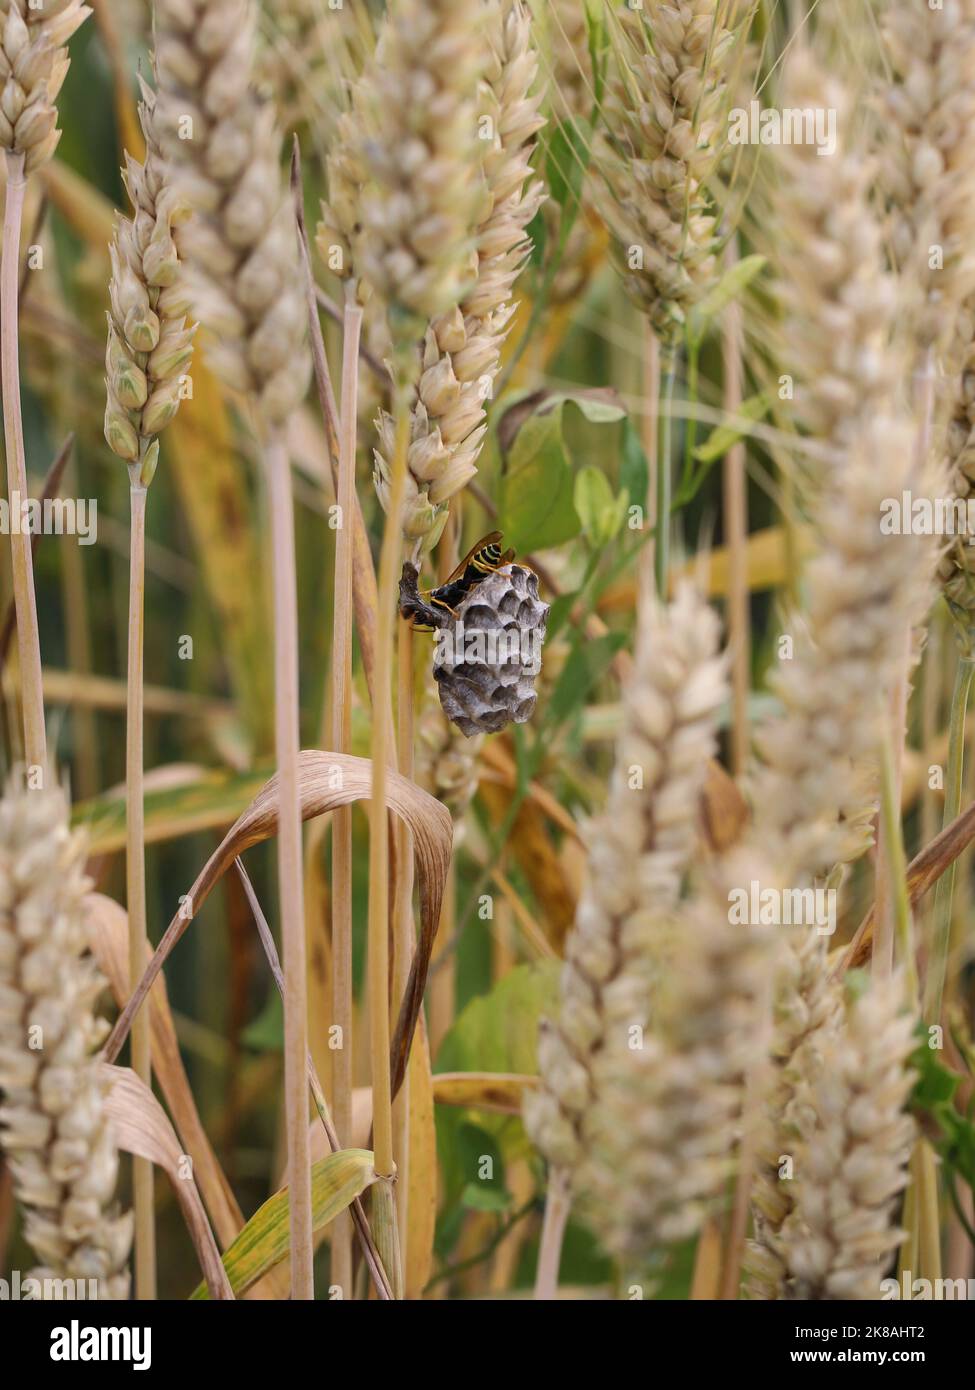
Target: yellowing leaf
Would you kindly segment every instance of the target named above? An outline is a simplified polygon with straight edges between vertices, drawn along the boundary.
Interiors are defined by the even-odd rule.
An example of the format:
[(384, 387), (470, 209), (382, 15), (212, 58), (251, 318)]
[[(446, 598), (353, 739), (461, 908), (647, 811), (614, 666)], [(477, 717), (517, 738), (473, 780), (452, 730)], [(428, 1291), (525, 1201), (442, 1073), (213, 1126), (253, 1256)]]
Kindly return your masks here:
[[(223, 1257), (223, 1265), (235, 1295), (239, 1297), (269, 1270), (287, 1257), (289, 1246), (289, 1189), (284, 1187), (265, 1202), (248, 1222)], [(315, 1163), (312, 1168), (312, 1224), (315, 1231), (321, 1230), (343, 1211), (374, 1182), (373, 1153), (363, 1150), (350, 1149), (331, 1154)], [(205, 1300), (208, 1296), (206, 1285), (201, 1283), (191, 1296), (195, 1300)]]

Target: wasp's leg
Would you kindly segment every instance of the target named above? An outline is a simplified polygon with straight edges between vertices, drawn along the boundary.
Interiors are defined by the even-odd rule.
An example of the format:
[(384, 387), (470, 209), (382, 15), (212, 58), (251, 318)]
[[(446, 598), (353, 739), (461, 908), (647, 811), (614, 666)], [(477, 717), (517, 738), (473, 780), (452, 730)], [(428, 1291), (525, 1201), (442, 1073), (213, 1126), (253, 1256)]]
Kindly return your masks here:
[(436, 593), (432, 593), (430, 599), (431, 604), (435, 605), (439, 608), (444, 610), (453, 618), (457, 618), (457, 611), (448, 604), (442, 599), (437, 597)]

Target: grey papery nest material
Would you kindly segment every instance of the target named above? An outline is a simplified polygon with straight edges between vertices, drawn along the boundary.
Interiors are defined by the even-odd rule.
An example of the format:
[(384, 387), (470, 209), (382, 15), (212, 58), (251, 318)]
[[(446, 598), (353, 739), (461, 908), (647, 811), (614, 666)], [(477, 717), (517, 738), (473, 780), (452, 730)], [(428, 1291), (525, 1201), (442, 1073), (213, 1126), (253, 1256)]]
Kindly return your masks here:
[(0, 146), (12, 153), (25, 155), (25, 171), (29, 173), (44, 164), (57, 148), (61, 133), (57, 128), (57, 98), (69, 67), (66, 43), (92, 11), (79, 0), (46, 0), (42, 8), (32, 7), (27, 0), (0, 0)]
[(0, 806), (0, 1088), (0, 1144), (7, 1155), (16, 1195), (25, 1209), (24, 1235), (42, 1262), (34, 1277), (97, 1280), (99, 1298), (126, 1298), (128, 1289), (127, 1261), (131, 1239), (130, 1215), (119, 1216), (113, 1205), (119, 1157), (105, 1106), (105, 1077), (95, 1052), (108, 1030), (93, 1006), (106, 984), (88, 953), (82, 910), (89, 883), (84, 874), (86, 853), (83, 838), (69, 829), (67, 800), (60, 788), (28, 790), (19, 774), (8, 782)]
[(467, 736), (499, 732), (512, 723), (524, 723), (533, 716), (537, 698), (535, 683), (541, 669), (541, 651), (550, 607), (539, 598), (537, 575), (519, 564), (509, 564), (486, 576), (455, 608), (455, 615), (438, 633), (434, 670), (444, 713)]

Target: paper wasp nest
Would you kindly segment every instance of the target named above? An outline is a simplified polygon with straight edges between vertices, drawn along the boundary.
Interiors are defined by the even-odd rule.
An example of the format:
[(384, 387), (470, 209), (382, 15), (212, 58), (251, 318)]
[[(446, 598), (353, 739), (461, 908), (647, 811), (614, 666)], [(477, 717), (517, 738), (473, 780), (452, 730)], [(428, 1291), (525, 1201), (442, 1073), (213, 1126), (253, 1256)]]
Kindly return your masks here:
[(534, 572), (513, 562), (486, 576), (459, 602), (453, 615), (436, 633), (434, 671), (444, 712), (466, 736), (500, 731), (512, 722), (524, 723), (532, 716), (536, 702), (535, 681), (541, 669), (541, 652), (550, 607), (539, 599), (538, 579)]

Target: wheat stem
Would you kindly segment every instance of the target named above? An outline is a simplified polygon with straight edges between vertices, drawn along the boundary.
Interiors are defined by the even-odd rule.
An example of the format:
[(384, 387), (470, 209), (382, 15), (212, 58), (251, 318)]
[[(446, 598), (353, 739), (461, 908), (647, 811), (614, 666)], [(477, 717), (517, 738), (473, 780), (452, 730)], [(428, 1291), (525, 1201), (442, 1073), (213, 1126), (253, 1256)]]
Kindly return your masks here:
[[(726, 454), (723, 469), (723, 508), (722, 523), (729, 561), (727, 616), (729, 654), (731, 663), (732, 715), (730, 746), (731, 771), (736, 778), (745, 773), (749, 755), (750, 618), (747, 561), (748, 508), (745, 445), (739, 440)], [(729, 418), (737, 415), (742, 403), (743, 314), (740, 302), (734, 300), (726, 307), (722, 342), (724, 373), (724, 408)], [(733, 240), (729, 245), (728, 265), (734, 264), (737, 249)]]
[(289, 1204), (292, 1299), (313, 1299), (311, 1187), (306, 1068), (308, 1047), (305, 934), (304, 929), (301, 811), (298, 784), (299, 721), (298, 630), (292, 489), (289, 460), (282, 434), (276, 429), (267, 436), (265, 450), (273, 569), (275, 689), (275, 738), (279, 788), (279, 830), (277, 839), (280, 913), (285, 975), (285, 1099), (288, 1146), (290, 1198)]
[(7, 175), (0, 283), (0, 358), (9, 504), (12, 572), (16, 612), (23, 717), (25, 758), (29, 767), (46, 768), (46, 743), (39, 634), (29, 531), (20, 523), (22, 505), (29, 497), (26, 468), (20, 386), (18, 305), (21, 228), (26, 184), (24, 176), (24, 154), (6, 151)]
[[(881, 745), (881, 798), (880, 819), (887, 846), (883, 867), (887, 877), (886, 887), (893, 936), (899, 949), (900, 967), (904, 974), (906, 1002), (915, 1013), (918, 1005), (918, 994), (915, 952), (911, 934), (911, 916), (907, 880), (907, 870), (900, 813), (901, 791), (898, 783), (896, 750), (904, 744), (897, 724), (886, 728)], [(892, 973), (894, 959), (892, 942), (890, 960), (887, 970), (878, 972), (882, 976)]]
[[(374, 713), (372, 732), (372, 785), (370, 805), (370, 826), (368, 944), (368, 969), (370, 1016), (370, 1038), (375, 1166), (380, 1179), (392, 1180), (396, 1171), (393, 1155), (391, 1102), (389, 992), (389, 852), (386, 789), (388, 726), (384, 713), (385, 692), (391, 690), (396, 589), (401, 542), (401, 515), (405, 489), (410, 420), (408, 391), (399, 383), (396, 394), (396, 434), (389, 490), (389, 500), (380, 558), (375, 676), (378, 705)], [(384, 1246), (377, 1228), (376, 1239), (384, 1259), (395, 1252), (396, 1264), (387, 1268), (394, 1291), (401, 1285), (398, 1242)], [(376, 1189), (377, 1197), (381, 1191), (383, 1216), (396, 1204), (390, 1181), (380, 1182)]]
[[(282, 1001), (285, 996), (284, 975), (271, 931), (244, 865), (238, 857), (234, 863), (246, 895), (270, 969)], [(360, 1201), (357, 1197), (350, 1207), (350, 1214), (359, 1236), (363, 1255), (380, 1300), (391, 1299), (391, 1291)], [(331, 1151), (335, 1153), (343, 1147), (339, 1140), (336, 1126), (315, 1067), (310, 1049), (307, 1058), (308, 1080), (314, 1102)]]
[(565, 1232), (571, 1208), (570, 1176), (566, 1169), (554, 1167), (550, 1171), (534, 1292), (534, 1298), (539, 1301), (553, 1301), (557, 1296), (558, 1278)]
[(917, 1276), (933, 1281), (942, 1279), (941, 1239), (940, 1234), (941, 1225), (939, 1212), (937, 1162), (934, 1152), (929, 1142), (923, 1138), (918, 1141), (916, 1179), (918, 1185), (917, 1204), (918, 1231), (917, 1266)]
[[(336, 534), (331, 694), (332, 750), (343, 754), (349, 751), (351, 739), (352, 649), (352, 534), (354, 507), (359, 345), (363, 315), (360, 307), (350, 301), (345, 307), (344, 324), (337, 500), (340, 510), (340, 525)], [(333, 1022), (341, 1031), (341, 1046), (333, 1057), (333, 1097), (336, 1127), (341, 1144), (351, 1143), (353, 998), (352, 980), (352, 807), (341, 807), (334, 812), (332, 828), (332, 924)], [(343, 1297), (353, 1297), (350, 1218), (343, 1212), (333, 1227), (331, 1282), (343, 1289)]]
[[(139, 480), (136, 465), (130, 487), (130, 561), (127, 686), (126, 761), (126, 864), (130, 991), (134, 991), (144, 972), (148, 941), (146, 901), (144, 823), (144, 758), (143, 741), (145, 534), (147, 489)], [(153, 1176), (153, 1165), (148, 1159), (133, 1158), (133, 1186), (135, 1225), (135, 1293), (138, 1300), (156, 1299), (156, 1275)], [(148, 1010), (141, 1010), (134, 1019), (131, 1037), (131, 1062), (134, 1072), (147, 1086), (151, 1085), (150, 1027)]]
[(658, 405), (659, 442), (657, 455), (654, 559), (656, 591), (661, 600), (665, 602), (668, 594), (669, 558), (672, 500), (672, 461), (671, 454), (673, 423), (673, 406), (678, 356), (676, 348), (661, 345), (661, 364), (662, 382)]
[[(394, 1018), (407, 987), (415, 942), (412, 908), (413, 884), (413, 838), (408, 826), (401, 821), (396, 824), (396, 869), (394, 911), (394, 959), (392, 1001)], [(412, 624), (401, 619), (398, 624), (397, 731), (398, 769), (403, 776), (414, 781), (414, 653)], [(394, 1146), (398, 1175), (398, 1210), (401, 1252), (405, 1263), (407, 1255), (408, 1182), (410, 1146), (410, 1078), (408, 1070), (396, 1099), (394, 1110)]]
[[(942, 829), (946, 828), (959, 814), (961, 805), (965, 748), (965, 726), (972, 683), (975, 676), (975, 650), (959, 651), (949, 719), (949, 745), (945, 781), (945, 793)], [(925, 985), (924, 1015), (929, 1023), (937, 1023), (940, 1018), (948, 966), (953, 893), (955, 881), (956, 866), (953, 861), (941, 876), (936, 885), (932, 952), (928, 964)]]
[[(644, 524), (655, 534), (657, 522), (657, 481), (659, 466), (659, 429), (658, 420), (660, 404), (660, 344), (648, 318), (643, 319), (643, 392), (646, 408), (641, 424), (642, 442), (647, 461), (647, 484), (645, 502), (647, 513)], [(655, 571), (655, 546), (652, 538), (646, 545), (641, 560), (641, 582), (650, 592)]]

